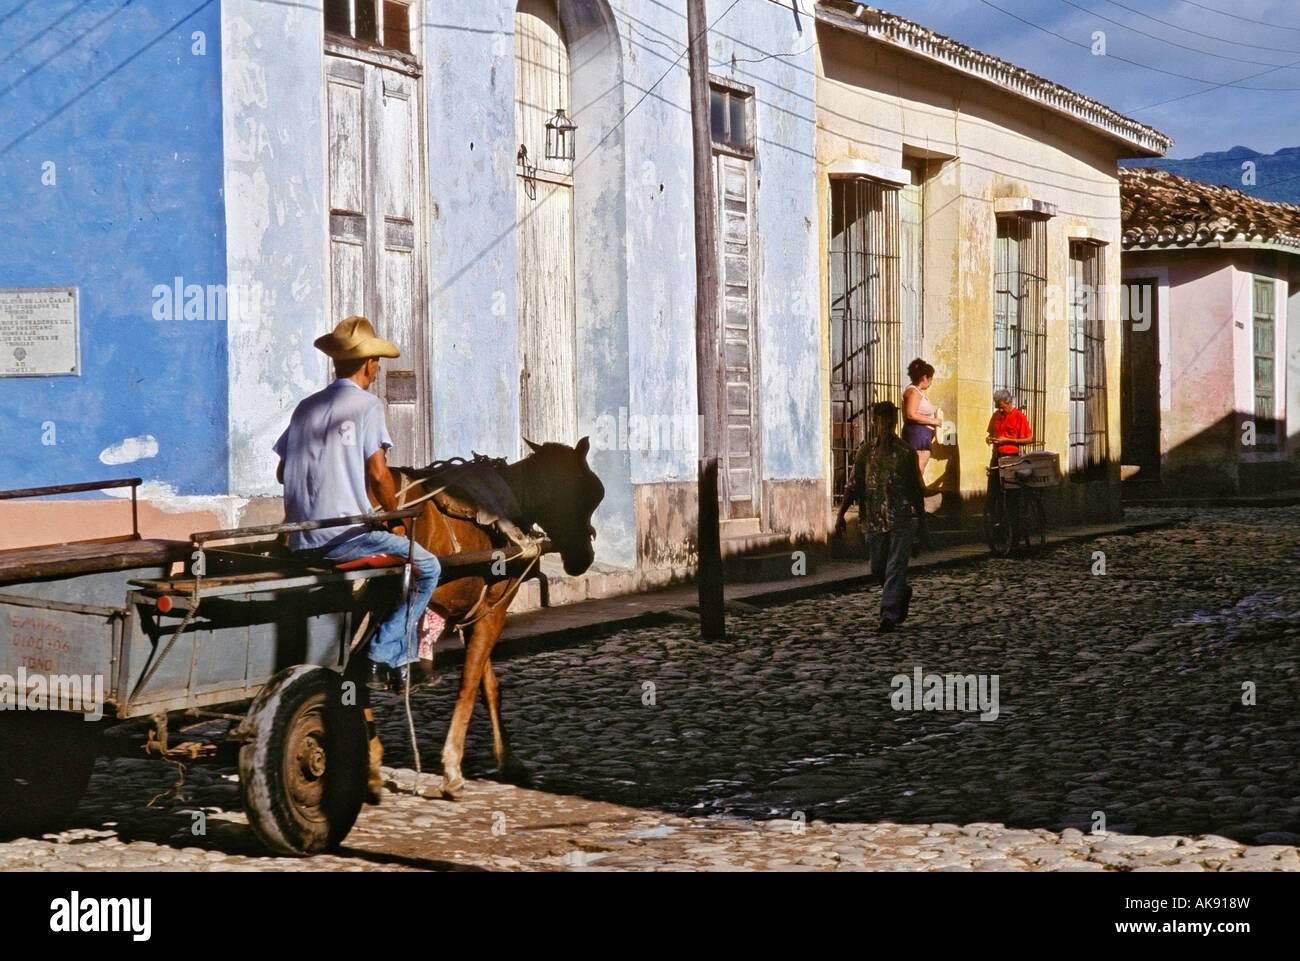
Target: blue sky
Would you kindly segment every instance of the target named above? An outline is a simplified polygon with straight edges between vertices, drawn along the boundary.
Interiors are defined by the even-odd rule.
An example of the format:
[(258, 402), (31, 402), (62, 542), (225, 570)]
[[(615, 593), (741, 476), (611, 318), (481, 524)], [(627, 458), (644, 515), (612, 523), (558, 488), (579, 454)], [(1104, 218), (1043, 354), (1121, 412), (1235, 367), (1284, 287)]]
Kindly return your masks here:
[[(1160, 129), (1175, 139), (1169, 157), (1188, 157), (1241, 144), (1269, 154), (1279, 148), (1300, 144), (1300, 0), (936, 0), (878, 0), (872, 4), (1004, 59), (1096, 99), (1125, 114)], [(1106, 56), (1093, 55), (1094, 31), (1104, 31)], [(1236, 81), (1243, 86), (1209, 87)], [(1269, 70), (1290, 63), (1294, 68)]]

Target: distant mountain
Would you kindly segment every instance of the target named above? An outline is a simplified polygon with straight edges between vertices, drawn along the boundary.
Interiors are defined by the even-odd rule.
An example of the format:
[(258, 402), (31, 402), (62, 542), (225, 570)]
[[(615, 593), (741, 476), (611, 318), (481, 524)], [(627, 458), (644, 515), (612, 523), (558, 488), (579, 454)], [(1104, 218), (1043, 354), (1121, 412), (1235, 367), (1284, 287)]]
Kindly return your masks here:
[[(1121, 160), (1121, 167), (1154, 167), (1194, 180), (1232, 187), (1262, 199), (1300, 205), (1300, 147), (1281, 148), (1272, 154), (1262, 154), (1248, 147), (1238, 145), (1224, 151), (1206, 152), (1197, 157), (1185, 159)], [(1247, 174), (1242, 163), (1250, 161), (1254, 164), (1254, 186), (1243, 182), (1242, 178)]]

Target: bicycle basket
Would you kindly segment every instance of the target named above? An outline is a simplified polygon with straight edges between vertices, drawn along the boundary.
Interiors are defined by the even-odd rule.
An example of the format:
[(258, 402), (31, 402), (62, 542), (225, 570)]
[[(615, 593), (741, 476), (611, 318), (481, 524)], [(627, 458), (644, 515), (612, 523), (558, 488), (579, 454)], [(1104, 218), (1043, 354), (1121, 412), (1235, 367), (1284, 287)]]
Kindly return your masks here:
[(1038, 488), (1054, 486), (1060, 483), (1059, 456), (1056, 452), (1029, 452), (1019, 457), (1015, 456), (999, 458), (999, 473), (1002, 484), (1007, 487), (1025, 486)]

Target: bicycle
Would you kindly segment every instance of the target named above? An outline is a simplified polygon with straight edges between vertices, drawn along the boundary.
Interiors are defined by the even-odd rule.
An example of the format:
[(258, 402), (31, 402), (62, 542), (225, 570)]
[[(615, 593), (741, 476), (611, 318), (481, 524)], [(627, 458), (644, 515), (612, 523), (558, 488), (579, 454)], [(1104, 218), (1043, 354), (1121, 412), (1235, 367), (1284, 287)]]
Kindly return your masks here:
[[(1054, 482), (1047, 466), (1036, 469), (1035, 460), (1030, 457), (1021, 457), (986, 469), (989, 478), (984, 523), (985, 538), (995, 556), (1006, 557), (1023, 544), (1026, 553), (1035, 554), (1044, 548), (1046, 541), (1046, 518), (1040, 488)], [(1044, 464), (1054, 464), (1055, 455), (1045, 455), (1052, 459)]]

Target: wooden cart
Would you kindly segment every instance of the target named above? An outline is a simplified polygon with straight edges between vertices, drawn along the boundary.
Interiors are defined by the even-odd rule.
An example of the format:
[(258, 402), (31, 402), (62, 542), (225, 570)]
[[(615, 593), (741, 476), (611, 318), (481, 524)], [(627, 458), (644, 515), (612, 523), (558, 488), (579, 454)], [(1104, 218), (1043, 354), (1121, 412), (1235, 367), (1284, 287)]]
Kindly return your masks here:
[[(367, 770), (366, 695), (358, 658), (382, 614), (403, 597), (404, 559), (387, 558), (355, 569), (322, 568), (282, 549), (280, 536), (290, 531), (410, 518), (423, 508), (366, 516), (195, 533), (187, 541), (140, 538), (134, 505), (139, 478), (0, 492), (0, 500), (131, 487), (132, 534), (0, 552), (0, 760), (0, 833), (28, 832), (56, 826), (70, 814), (85, 789), (105, 726), (134, 721), (143, 730), (145, 756), (193, 759), (211, 751), (211, 745), (169, 743), (169, 731), (203, 720), (230, 721), (227, 740), (238, 746), (241, 792), (250, 824), (263, 843), (280, 854), (309, 854), (333, 848), (348, 834), (363, 802)], [(469, 575), (496, 581), (521, 576), (531, 555), (513, 549), (440, 557), (444, 581)]]

